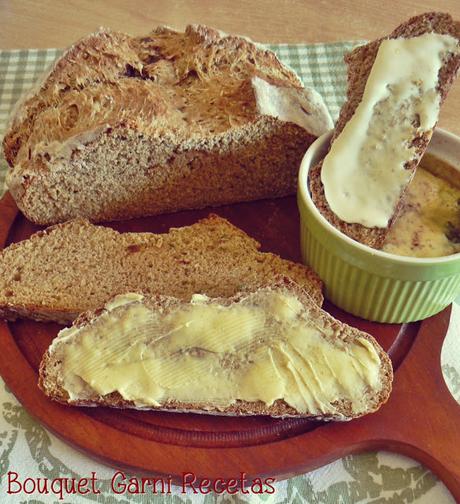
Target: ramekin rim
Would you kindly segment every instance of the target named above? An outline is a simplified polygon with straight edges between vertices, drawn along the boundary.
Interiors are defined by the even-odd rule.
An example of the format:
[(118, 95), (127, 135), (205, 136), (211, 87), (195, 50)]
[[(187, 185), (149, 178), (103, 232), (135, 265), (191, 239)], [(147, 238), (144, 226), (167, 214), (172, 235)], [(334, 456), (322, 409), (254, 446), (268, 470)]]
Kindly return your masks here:
[[(436, 265), (442, 265), (454, 263), (460, 260), (460, 252), (446, 256), (424, 258), (407, 256), (402, 256), (376, 249), (361, 243), (348, 236), (334, 226), (323, 216), (314, 203), (310, 194), (308, 180), (308, 175), (311, 167), (311, 161), (307, 162), (326, 139), (332, 137), (333, 128), (316, 139), (309, 147), (303, 156), (299, 170), (298, 181), (298, 192), (307, 206), (313, 213), (323, 227), (338, 238), (351, 246), (364, 253), (389, 261), (400, 264), (407, 264), (423, 266)], [(438, 133), (451, 139), (460, 144), (460, 137), (448, 131), (441, 128), (436, 128), (434, 134)], [(302, 221), (302, 215), (300, 217)]]

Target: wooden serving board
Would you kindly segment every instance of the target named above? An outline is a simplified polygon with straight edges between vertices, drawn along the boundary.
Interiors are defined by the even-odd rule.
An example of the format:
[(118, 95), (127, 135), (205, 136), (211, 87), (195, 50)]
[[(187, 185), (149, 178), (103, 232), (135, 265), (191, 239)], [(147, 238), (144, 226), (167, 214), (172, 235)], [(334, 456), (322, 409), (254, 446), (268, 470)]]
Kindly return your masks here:
[[(20, 321), (13, 323), (0, 322), (0, 372), (8, 386), (28, 411), (53, 432), (81, 451), (107, 464), (142, 474), (169, 476), (178, 481), (184, 472), (194, 472), (198, 478), (234, 478), (244, 471), (250, 478), (265, 477), (285, 478), (311, 470), (351, 453), (382, 449), (398, 452), (416, 459), (425, 464), (443, 480), (456, 499), (460, 502), (460, 407), (451, 396), (444, 382), (440, 366), (440, 355), (450, 316), (450, 308), (421, 323), (391, 325), (368, 322), (349, 315), (326, 302), (325, 309), (340, 319), (372, 334), (391, 355), (395, 371), (394, 387), (389, 401), (377, 413), (346, 423), (326, 423), (297, 419), (273, 419), (262, 417), (235, 418), (189, 414), (67, 407), (50, 401), (37, 387), (37, 371), (42, 355), (61, 327), (57, 324)], [(285, 258), (300, 261), (299, 238), (299, 219), (294, 196), (282, 199), (232, 205), (212, 210), (233, 223), (261, 242), (263, 250), (277, 253)], [(0, 247), (26, 238), (39, 229), (26, 220), (18, 211), (10, 195), (6, 194), (0, 202)], [(170, 227), (187, 225), (208, 214), (209, 209), (114, 223), (110, 225), (120, 231), (166, 232)]]

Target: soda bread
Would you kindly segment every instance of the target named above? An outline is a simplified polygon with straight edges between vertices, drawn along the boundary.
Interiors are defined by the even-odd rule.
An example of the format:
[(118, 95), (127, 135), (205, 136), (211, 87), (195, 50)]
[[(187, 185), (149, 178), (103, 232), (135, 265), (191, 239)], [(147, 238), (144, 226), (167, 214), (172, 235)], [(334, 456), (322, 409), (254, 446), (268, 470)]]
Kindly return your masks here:
[[(342, 107), (332, 140), (332, 146), (355, 113), (362, 100), (366, 85), (380, 46), (383, 40), (392, 39), (407, 39), (429, 33), (448, 35), (460, 41), (460, 24), (456, 22), (447, 14), (433, 12), (417, 16), (404, 23), (394, 30), (389, 36), (359, 47), (355, 49), (345, 57), (348, 68), (348, 86), (347, 101)], [(346, 222), (338, 217), (331, 209), (326, 198), (322, 177), (323, 161), (311, 170), (309, 178), (310, 188), (314, 203), (323, 215), (336, 227), (344, 233), (360, 242), (376, 248), (380, 248), (392, 224), (397, 216), (407, 184), (403, 188), (393, 213), (385, 227), (368, 227), (359, 223)], [(438, 76), (438, 82), (436, 90), (439, 94), (440, 102), (444, 100), (460, 66), (460, 53), (456, 44), (457, 50), (449, 53), (443, 61)], [(433, 130), (423, 132), (414, 125), (414, 136), (405, 139), (406, 144), (414, 148), (414, 154), (412, 159), (403, 167), (414, 174), (421, 157), (427, 146)], [(375, 114), (374, 122), (381, 121), (381, 114)]]
[(81, 315), (70, 328), (62, 329), (42, 359), (39, 374), (39, 387), (52, 399), (69, 405), (166, 410), (224, 415), (268, 415), (276, 417), (308, 417), (326, 420), (349, 420), (375, 411), (389, 398), (393, 375), (391, 361), (372, 336), (336, 320), (317, 306), (303, 289), (291, 281), (283, 279), (250, 293), (240, 293), (230, 298), (209, 298), (196, 295), (190, 303), (162, 295), (148, 296), (133, 293), (116, 297), (99, 310)]
[(41, 84), (21, 101), (14, 112), (3, 142), (5, 156), (10, 166), (7, 181), (9, 189), (19, 208), (32, 222), (48, 225), (84, 216), (94, 222), (131, 218), (236, 202), (283, 196), (295, 193), (298, 168), (303, 155), (313, 140), (334, 125), (320, 95), (311, 89), (305, 89), (294, 72), (282, 65), (273, 53), (244, 38), (226, 35), (205, 26), (188, 26), (184, 34), (161, 26), (145, 37), (134, 37), (104, 29), (81, 40), (63, 54)]
[(137, 233), (120, 233), (108, 228), (94, 225), (81, 219), (54, 226), (33, 235), (28, 239), (11, 245), (0, 252), (0, 317), (13, 320), (19, 316), (40, 320), (52, 320), (63, 323), (71, 322), (81, 312), (98, 308), (115, 295), (130, 291), (143, 291), (150, 295), (163, 294), (188, 301), (193, 293), (204, 293), (212, 297), (231, 296), (242, 290), (253, 289), (272, 281), (275, 276), (282, 275), (293, 279), (307, 291), (318, 305), (322, 304), (321, 282), (315, 273), (306, 266), (282, 259), (275, 254), (258, 252), (260, 244), (226, 220), (214, 214), (190, 226), (171, 229), (167, 234)]

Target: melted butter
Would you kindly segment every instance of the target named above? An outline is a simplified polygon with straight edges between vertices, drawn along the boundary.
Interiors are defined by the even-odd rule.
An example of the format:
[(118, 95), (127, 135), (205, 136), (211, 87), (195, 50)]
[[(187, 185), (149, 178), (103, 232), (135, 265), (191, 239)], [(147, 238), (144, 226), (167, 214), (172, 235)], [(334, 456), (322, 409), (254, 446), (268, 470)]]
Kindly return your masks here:
[(424, 169), (419, 167), (406, 192), (404, 206), (398, 218), (390, 230), (382, 249), (387, 252), (398, 255), (418, 257), (438, 257), (460, 252), (460, 240), (450, 241), (448, 237), (449, 222), (460, 229), (460, 189)]
[(61, 348), (63, 386), (72, 400), (96, 393), (102, 395), (118, 392), (124, 399), (133, 401), (138, 407), (157, 406), (172, 401), (223, 409), (238, 400), (263, 402), (268, 406), (280, 398), (300, 412), (315, 414), (338, 414), (336, 401), (348, 400), (354, 412), (366, 411), (367, 394), (381, 390), (380, 358), (374, 346), (361, 336), (347, 345), (334, 335), (332, 329), (318, 320), (309, 320), (308, 310), (294, 295), (282, 290), (263, 289), (229, 305), (218, 304), (203, 296), (195, 296), (192, 303), (178, 305), (168, 309), (151, 309), (135, 294), (118, 297), (106, 305), (106, 310), (87, 326), (64, 329), (53, 343), (53, 351)]
[(428, 33), (408, 39), (391, 39), (382, 41), (367, 81), (362, 99), (354, 114), (334, 141), (329, 152), (323, 162), (321, 177), (327, 202), (334, 213), (345, 222), (361, 224), (368, 227), (386, 227), (400, 197), (411, 176), (411, 171), (405, 169), (405, 164), (415, 157), (415, 148), (411, 144), (413, 138), (431, 130), (435, 126), (439, 111), (439, 95), (437, 91), (438, 73), (448, 53), (459, 52), (457, 40), (448, 35)]

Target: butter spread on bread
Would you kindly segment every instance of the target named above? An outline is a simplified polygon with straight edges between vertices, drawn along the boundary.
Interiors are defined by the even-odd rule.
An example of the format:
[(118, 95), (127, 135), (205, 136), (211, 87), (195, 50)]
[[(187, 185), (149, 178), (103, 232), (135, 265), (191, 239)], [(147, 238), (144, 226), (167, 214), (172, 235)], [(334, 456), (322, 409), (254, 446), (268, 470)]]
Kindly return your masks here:
[[(447, 14), (439, 12), (429, 12), (414, 17), (401, 24), (388, 36), (358, 47), (345, 56), (348, 72), (347, 100), (342, 107), (331, 142), (331, 156), (315, 165), (309, 172), (309, 186), (314, 204), (327, 220), (343, 233), (360, 242), (377, 249), (381, 247), (402, 206), (405, 191), (431, 138), (438, 108), (446, 97), (460, 66), (460, 24)], [(386, 59), (389, 71), (379, 75), (385, 69), (376, 58), (395, 46), (400, 53)], [(334, 166), (323, 174), (324, 162), (333, 159)], [(339, 149), (344, 155), (334, 155), (335, 143), (340, 140)], [(418, 106), (428, 100), (429, 115), (425, 115), (426, 106)], [(401, 53), (402, 47), (412, 49)], [(351, 205), (346, 205), (348, 194)], [(343, 145), (348, 138), (350, 146)], [(352, 127), (345, 132), (350, 122)], [(329, 192), (326, 196), (325, 183)], [(358, 128), (353, 125), (357, 120)]]
[[(41, 224), (53, 224), (77, 217), (86, 217), (92, 221), (113, 220), (292, 194), (296, 189), (298, 167), (305, 151), (314, 139), (332, 127), (332, 121), (319, 93), (305, 89), (296, 74), (282, 64), (273, 53), (241, 37), (226, 35), (205, 26), (188, 26), (184, 34), (161, 26), (145, 37), (133, 37), (117, 32), (102, 30), (81, 40), (63, 54), (41, 84), (24, 98), (15, 109), (3, 141), (5, 156), (11, 168), (7, 176), (8, 187), (21, 211), (32, 221)], [(280, 97), (278, 106), (267, 108), (258, 90), (262, 81)]]
[(438, 119), (440, 98), (437, 88), (439, 70), (449, 54), (459, 53), (458, 40), (449, 35), (426, 33), (417, 37), (391, 39), (382, 41), (367, 81), (362, 99), (353, 116), (334, 141), (323, 162), (321, 177), (327, 201), (332, 211), (342, 220), (349, 223), (358, 223), (368, 227), (387, 227), (402, 193), (414, 173), (406, 169), (406, 163), (414, 157), (416, 148), (412, 141), (416, 137), (425, 133), (430, 135)]
[(40, 386), (52, 398), (73, 404), (110, 404), (114, 394), (121, 402), (114, 405), (141, 408), (192, 410), (222, 414), (230, 413), (320, 417), (343, 420), (359, 416), (377, 409), (387, 399), (391, 386), (391, 365), (388, 358), (372, 337), (335, 320), (317, 307), (301, 289), (289, 282), (280, 283), (249, 293), (241, 294), (232, 299), (211, 299), (202, 295), (194, 296), (189, 303), (162, 296), (149, 298), (133, 293), (116, 298), (95, 314), (86, 314), (70, 328), (62, 330), (52, 344), (43, 361), (40, 372)]

